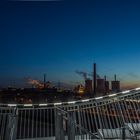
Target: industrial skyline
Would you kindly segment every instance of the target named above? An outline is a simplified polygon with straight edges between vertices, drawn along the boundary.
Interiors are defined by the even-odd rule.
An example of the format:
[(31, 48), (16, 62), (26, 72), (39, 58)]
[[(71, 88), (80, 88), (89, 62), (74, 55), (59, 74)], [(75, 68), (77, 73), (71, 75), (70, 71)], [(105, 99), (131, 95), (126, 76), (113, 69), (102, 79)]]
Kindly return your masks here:
[(116, 73), (121, 84), (122, 88), (134, 88), (140, 85), (140, 66), (138, 62), (140, 58), (139, 52), (140, 52), (140, 26), (140, 1), (136, 0), (96, 0), (80, 1), (78, 0), (74, 1), (64, 0), (62, 1), (43, 1), (45, 2), (10, 1), (0, 2), (1, 21), (0, 26), (1, 31), (0, 36), (1, 36), (0, 55), (0, 87), (14, 86), (21, 87), (27, 86), (27, 79), (30, 78), (41, 80), (44, 73), (46, 73), (46, 80), (57, 82), (60, 81), (70, 86), (75, 84), (75, 82), (84, 83), (84, 79), (75, 73), (76, 70), (82, 71), (90, 73), (92, 68), (91, 64), (95, 61), (98, 65), (97, 70), (101, 77), (107, 76), (107, 80), (111, 81)]
[[(121, 88), (120, 87), (120, 82), (116, 77), (116, 73), (114, 76), (114, 80), (113, 78), (110, 82), (105, 74), (104, 77), (101, 77), (98, 73), (96, 69), (96, 63), (93, 63), (93, 70), (90, 75), (86, 72), (80, 71), (74, 71), (83, 78), (84, 82), (82, 84), (78, 82), (76, 83), (71, 87), (67, 85), (66, 87), (66, 83), (64, 83), (60, 82), (60, 81), (56, 83), (57, 82), (48, 81), (46, 78), (46, 74), (43, 75), (43, 79), (41, 80), (34, 79), (28, 78), (26, 82), (27, 82), (28, 86), (26, 87), (25, 88), (29, 88), (29, 89), (33, 88), (40, 89), (56, 89), (61, 91), (65, 90), (69, 90), (77, 93), (97, 96), (102, 95), (106, 95), (110, 93), (111, 92), (119, 92), (123, 89)], [(14, 86), (8, 86), (9, 89), (16, 88), (18, 87)], [(20, 88), (23, 89), (25, 89), (24, 88)]]

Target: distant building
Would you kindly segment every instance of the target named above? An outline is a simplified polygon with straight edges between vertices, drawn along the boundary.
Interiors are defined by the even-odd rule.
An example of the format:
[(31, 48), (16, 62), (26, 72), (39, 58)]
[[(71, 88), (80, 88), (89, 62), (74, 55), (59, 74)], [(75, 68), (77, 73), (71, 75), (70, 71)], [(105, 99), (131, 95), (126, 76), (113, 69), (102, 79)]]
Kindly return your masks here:
[(48, 80), (45, 84), (45, 87), (48, 88), (53, 88), (53, 86), (51, 82), (49, 81)]
[(103, 79), (97, 79), (97, 95), (99, 96), (100, 95), (104, 95), (105, 93), (105, 80)]
[(91, 94), (93, 90), (92, 89), (92, 80), (88, 79), (86, 79), (85, 82), (85, 93), (86, 93), (89, 94), (87, 93)]
[(105, 94), (108, 94), (110, 92), (109, 87), (109, 81), (105, 81)]
[(114, 75), (114, 78), (115, 80), (111, 82), (112, 90), (114, 92), (119, 92), (120, 90), (120, 81), (116, 80), (116, 75)]
[(120, 90), (120, 81), (112, 81), (111, 83), (112, 87), (112, 91), (115, 92), (119, 92)]

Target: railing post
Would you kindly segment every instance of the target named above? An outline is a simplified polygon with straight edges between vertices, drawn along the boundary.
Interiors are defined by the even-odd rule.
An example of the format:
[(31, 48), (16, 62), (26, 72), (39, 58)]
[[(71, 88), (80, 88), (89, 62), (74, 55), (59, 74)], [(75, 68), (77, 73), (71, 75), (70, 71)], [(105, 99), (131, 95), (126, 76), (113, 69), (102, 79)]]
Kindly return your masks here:
[(65, 139), (64, 134), (63, 121), (63, 115), (61, 111), (56, 108), (55, 111), (55, 135), (56, 139), (54, 140), (64, 140)]
[(123, 127), (122, 130), (122, 140), (125, 140), (125, 127)]
[(11, 132), (13, 133), (11, 140), (16, 140), (17, 134), (17, 125), (18, 121), (17, 123), (18, 117), (18, 111), (16, 107), (15, 106), (12, 117), (13, 121), (12, 128)]
[(8, 115), (8, 123), (6, 131), (7, 131), (6, 134), (6, 140), (16, 140), (17, 132), (17, 110), (18, 109), (14, 108), (13, 113)]
[(75, 120), (73, 112), (69, 112), (68, 117), (68, 140), (75, 140), (75, 129), (76, 129), (74, 124)]

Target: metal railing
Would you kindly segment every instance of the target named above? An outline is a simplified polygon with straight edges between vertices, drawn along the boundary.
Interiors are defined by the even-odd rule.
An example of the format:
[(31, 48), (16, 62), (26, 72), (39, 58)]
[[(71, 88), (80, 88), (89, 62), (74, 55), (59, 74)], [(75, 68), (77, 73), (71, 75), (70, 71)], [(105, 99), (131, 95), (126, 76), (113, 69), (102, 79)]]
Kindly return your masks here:
[(0, 140), (16, 140), (17, 132), (16, 134), (17, 128), (17, 116), (15, 108), (11, 109), (12, 108), (4, 108), (6, 107), (0, 109)]
[(140, 139), (140, 90), (133, 90), (116, 94), (112, 94), (107, 97), (107, 96), (90, 99), (78, 101), (69, 102), (68, 104), (62, 103), (56, 103), (53, 105), (48, 106), (45, 104), (40, 105), (42, 106), (36, 105), (1, 105), (0, 110), (0, 136), (1, 140), (8, 140), (38, 138), (43, 139), (43, 138), (58, 140), (77, 140), (108, 139)]

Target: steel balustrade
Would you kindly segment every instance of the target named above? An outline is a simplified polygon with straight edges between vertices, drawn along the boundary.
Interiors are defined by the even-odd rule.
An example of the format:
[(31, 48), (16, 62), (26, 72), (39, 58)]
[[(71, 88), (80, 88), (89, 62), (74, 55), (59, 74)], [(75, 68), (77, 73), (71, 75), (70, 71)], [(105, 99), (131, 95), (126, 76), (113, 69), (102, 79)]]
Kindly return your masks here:
[(67, 103), (41, 104), (37, 105), (38, 104), (34, 104), (16, 105), (17, 104), (0, 105), (0, 140), (11, 140), (33, 139), (62, 140), (78, 140), (109, 139), (140, 139), (140, 89), (138, 88), (133, 90), (120, 92), (121, 93), (111, 94), (106, 96), (89, 99), (76, 101), (72, 101)]
[(2, 107), (0, 109), (0, 140), (16, 140), (17, 123), (17, 115), (16, 108), (12, 108)]

